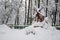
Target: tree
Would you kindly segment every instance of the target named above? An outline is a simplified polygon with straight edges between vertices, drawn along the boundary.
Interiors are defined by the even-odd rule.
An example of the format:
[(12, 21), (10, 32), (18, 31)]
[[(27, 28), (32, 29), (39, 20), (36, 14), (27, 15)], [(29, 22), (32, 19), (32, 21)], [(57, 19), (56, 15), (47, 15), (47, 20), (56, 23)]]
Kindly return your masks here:
[[(46, 18), (47, 17), (47, 13), (48, 9), (46, 6)], [(46, 5), (47, 7), (48, 5), (48, 0), (46, 0)]]
[(28, 2), (28, 11), (27, 20), (27, 24), (29, 24), (29, 17), (30, 5), (30, 0)]
[(31, 4), (30, 2), (30, 25), (32, 22), (32, 0), (30, 0)]
[(25, 0), (25, 20), (24, 25), (28, 24), (27, 23), (27, 0)]
[(40, 6), (40, 0), (38, 0), (38, 9)]

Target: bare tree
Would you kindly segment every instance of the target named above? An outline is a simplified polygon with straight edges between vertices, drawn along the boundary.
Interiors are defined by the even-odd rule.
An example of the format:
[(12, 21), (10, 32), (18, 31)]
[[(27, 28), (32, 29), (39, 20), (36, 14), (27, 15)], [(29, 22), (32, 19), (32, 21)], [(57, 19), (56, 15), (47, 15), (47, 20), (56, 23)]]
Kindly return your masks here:
[(25, 0), (25, 20), (24, 25), (28, 24), (27, 23), (27, 0)]
[(29, 17), (30, 5), (30, 0), (28, 2), (28, 11), (27, 20), (27, 24), (29, 24)]
[(31, 4), (30, 2), (30, 25), (32, 22), (32, 0), (30, 0)]

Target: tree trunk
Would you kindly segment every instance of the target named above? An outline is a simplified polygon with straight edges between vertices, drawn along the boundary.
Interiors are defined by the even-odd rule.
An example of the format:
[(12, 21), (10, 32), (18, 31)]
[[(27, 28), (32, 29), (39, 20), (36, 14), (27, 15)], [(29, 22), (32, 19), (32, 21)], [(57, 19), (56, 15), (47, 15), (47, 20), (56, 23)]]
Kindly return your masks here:
[[(48, 9), (46, 6), (46, 18), (47, 17), (47, 13)], [(48, 0), (46, 0), (46, 5), (47, 7), (48, 5)]]
[(15, 21), (15, 25), (19, 25), (19, 9), (17, 9), (17, 13)]
[(38, 9), (40, 6), (40, 0), (38, 0)]
[(29, 0), (28, 5), (28, 10), (27, 21), (27, 25), (29, 25), (29, 13), (30, 9), (29, 11), (30, 7), (30, 0)]
[(30, 25), (32, 22), (32, 0), (30, 0), (31, 4), (30, 2)]
[(27, 23), (27, 17), (26, 19), (27, 15), (27, 0), (25, 0), (25, 20), (24, 25), (28, 24)]

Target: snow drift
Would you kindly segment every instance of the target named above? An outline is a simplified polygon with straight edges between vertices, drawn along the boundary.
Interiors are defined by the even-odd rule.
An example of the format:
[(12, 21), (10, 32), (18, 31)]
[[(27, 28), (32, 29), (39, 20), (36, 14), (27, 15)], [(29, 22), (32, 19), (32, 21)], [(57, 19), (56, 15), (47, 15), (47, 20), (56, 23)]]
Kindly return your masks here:
[[(32, 33), (31, 33), (27, 35), (25, 33), (27, 29), (27, 28), (23, 29), (20, 30), (20, 29), (10, 29), (9, 27), (4, 24), (4, 25), (0, 25), (0, 40), (60, 40), (60, 31), (55, 29), (55, 30), (51, 30), (51, 29), (44, 29), (45, 28), (37, 27), (37, 28), (34, 28), (34, 31), (35, 31), (35, 35), (32, 34)], [(28, 28), (28, 32), (33, 29), (33, 28), (32, 29), (31, 28)], [(1, 32), (3, 32), (4, 31), (5, 33), (2, 34)], [(29, 29), (31, 29), (29, 30)], [(4, 30), (2, 31), (2, 30)], [(7, 30), (9, 30), (7, 31)]]
[(10, 29), (7, 25), (3, 24), (1, 25), (0, 26), (0, 32), (8, 32)]

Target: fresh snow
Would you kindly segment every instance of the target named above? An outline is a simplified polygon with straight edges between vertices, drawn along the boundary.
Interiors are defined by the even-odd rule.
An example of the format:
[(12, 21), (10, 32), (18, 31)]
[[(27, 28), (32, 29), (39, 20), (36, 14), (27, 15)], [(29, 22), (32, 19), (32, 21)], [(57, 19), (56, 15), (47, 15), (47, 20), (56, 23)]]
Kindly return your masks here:
[(10, 30), (10, 29), (7, 25), (3, 24), (4, 25), (0, 25), (0, 32), (9, 32)]
[[(60, 40), (60, 31), (55, 29), (54, 28), (54, 27), (49, 28), (47, 29), (39, 27), (35, 28), (32, 27), (33, 25), (29, 27), (22, 29), (10, 29), (7, 25), (3, 24), (4, 25), (0, 25), (0, 40)], [(32, 31), (32, 28), (34, 32), (35, 30), (35, 35), (32, 33), (31, 33), (27, 35), (26, 36), (26, 30), (29, 30), (27, 32)], [(50, 30), (53, 29), (55, 30)]]

